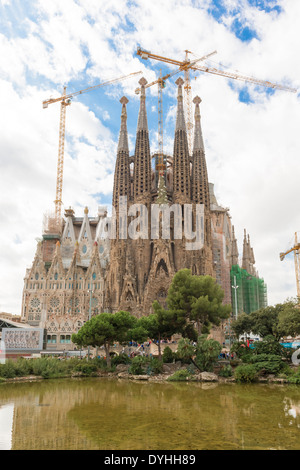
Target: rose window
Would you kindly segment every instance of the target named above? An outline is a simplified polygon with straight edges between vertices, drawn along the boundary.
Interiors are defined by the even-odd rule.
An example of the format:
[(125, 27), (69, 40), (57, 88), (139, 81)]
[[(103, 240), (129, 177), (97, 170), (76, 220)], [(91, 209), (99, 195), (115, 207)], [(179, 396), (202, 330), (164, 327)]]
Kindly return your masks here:
[(58, 298), (57, 297), (53, 297), (50, 301), (50, 304), (52, 308), (57, 308), (59, 306), (60, 302)]
[(31, 307), (34, 308), (38, 308), (40, 305), (40, 300), (37, 298), (33, 298), (30, 303)]

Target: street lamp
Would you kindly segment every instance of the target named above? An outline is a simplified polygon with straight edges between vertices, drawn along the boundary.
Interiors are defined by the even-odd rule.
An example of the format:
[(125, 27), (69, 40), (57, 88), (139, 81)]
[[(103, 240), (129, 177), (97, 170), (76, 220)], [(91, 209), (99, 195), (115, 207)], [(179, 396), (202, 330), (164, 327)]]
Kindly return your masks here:
[[(93, 286), (92, 283), (92, 277), (91, 279), (90, 287), (89, 292), (90, 292), (89, 309), (89, 320), (91, 320), (91, 316), (92, 300), (93, 289), (92, 286)], [(88, 345), (88, 361), (90, 358), (90, 345)]]
[(236, 285), (236, 276), (234, 276), (234, 285), (232, 285), (233, 290), (234, 288), (235, 296), (235, 319), (237, 320), (238, 313), (237, 306), (237, 290), (239, 286)]

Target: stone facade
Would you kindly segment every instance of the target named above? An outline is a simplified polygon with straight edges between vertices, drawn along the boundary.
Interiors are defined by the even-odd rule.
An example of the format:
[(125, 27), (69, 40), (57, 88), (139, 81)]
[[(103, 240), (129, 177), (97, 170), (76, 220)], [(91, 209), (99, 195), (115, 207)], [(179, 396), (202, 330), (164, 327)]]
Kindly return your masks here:
[(72, 349), (71, 335), (77, 332), (84, 323), (91, 316), (102, 312), (104, 307), (103, 297), (105, 272), (109, 258), (109, 240), (102, 238), (104, 223), (106, 216), (106, 210), (100, 207), (98, 217), (94, 218), (88, 218), (88, 211), (86, 207), (83, 218), (76, 218), (73, 209), (68, 209), (65, 214), (62, 235), (56, 235), (50, 230), (45, 230), (42, 240), (38, 242), (35, 257), (31, 268), (27, 270), (24, 281), (22, 309), (22, 321), (32, 326), (47, 328), (47, 349)]
[[(189, 155), (186, 126), (184, 117), (182, 88), (183, 82), (180, 77), (176, 83), (178, 87), (178, 99), (173, 155), (167, 158), (168, 164), (163, 172), (151, 169), (151, 158), (147, 120), (145, 87), (147, 82), (143, 77), (139, 82), (141, 86), (140, 106), (137, 127), (135, 152), (132, 158), (129, 154), (126, 122), (127, 116), (126, 111), (127, 97), (120, 100), (122, 105), (121, 124), (115, 171), (113, 194), (113, 201), (116, 217), (116, 239), (111, 241), (110, 263), (106, 274), (105, 305), (109, 311), (127, 310), (139, 317), (151, 313), (153, 301), (157, 299), (164, 305), (170, 283), (175, 273), (182, 268), (189, 268), (195, 274), (207, 274), (215, 276), (212, 246), (212, 222), (210, 208), (209, 188), (200, 118), (200, 98), (195, 97), (195, 130), (193, 154)], [(151, 221), (151, 211), (154, 204), (168, 206), (171, 210), (173, 204), (182, 205), (182, 216), (183, 235), (180, 239), (175, 235), (174, 218), (170, 218), (170, 235), (168, 239), (153, 236)], [(203, 204), (204, 210), (202, 219), (204, 239), (202, 249), (187, 251), (184, 213), (183, 208), (184, 204), (190, 204), (193, 211), (193, 229), (195, 229), (195, 212), (196, 204)], [(140, 203), (146, 208), (146, 229), (136, 240), (124, 235), (133, 218), (122, 216), (121, 212), (132, 214)], [(120, 196), (127, 198), (125, 210), (120, 204)], [(130, 164), (133, 164), (133, 169), (129, 174)], [(160, 225), (159, 230), (160, 236), (162, 229)]]

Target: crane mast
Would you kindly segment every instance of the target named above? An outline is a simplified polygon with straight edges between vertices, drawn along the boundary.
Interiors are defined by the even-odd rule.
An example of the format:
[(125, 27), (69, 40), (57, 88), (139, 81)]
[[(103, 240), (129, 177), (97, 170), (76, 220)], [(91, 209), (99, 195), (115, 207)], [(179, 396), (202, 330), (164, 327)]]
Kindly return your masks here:
[[(190, 80), (190, 67), (186, 67), (184, 71), (184, 107), (186, 114), (186, 120), (187, 132), (188, 144), (190, 155), (192, 152), (193, 130), (193, 126), (192, 103), (192, 94)], [(185, 59), (188, 63), (188, 54), (191, 51), (186, 50), (186, 55)]]
[[(184, 72), (186, 80), (185, 83), (189, 83), (189, 70), (196, 64), (200, 61), (204, 60), (213, 55), (218, 51), (214, 51), (206, 55), (191, 62), (187, 60), (176, 70), (162, 77), (160, 72), (160, 78), (146, 85), (146, 88), (158, 83), (158, 142), (159, 152), (158, 163), (157, 167), (160, 173), (165, 169), (165, 165), (163, 161), (163, 106), (162, 91), (165, 86), (165, 81), (169, 78), (182, 71)], [(192, 131), (193, 127), (192, 118), (191, 88), (189, 84), (189, 91), (186, 86), (185, 90), (188, 97), (185, 103), (187, 103), (187, 107), (189, 110), (189, 118), (187, 124), (189, 142), (189, 146), (190, 152), (192, 145)], [(136, 94), (140, 93), (140, 87), (135, 90)], [(187, 53), (190, 51), (186, 51)]]
[(43, 101), (43, 108), (46, 109), (49, 104), (60, 102), (61, 104), (60, 111), (59, 134), (58, 160), (57, 165), (56, 192), (56, 197), (54, 202), (55, 206), (55, 214), (56, 226), (60, 228), (61, 226), (62, 214), (61, 216), (62, 198), (63, 180), (64, 158), (65, 133), (66, 111), (66, 107), (70, 105), (73, 97), (81, 94), (86, 93), (109, 84), (111, 84), (142, 73), (143, 72), (139, 71), (117, 78), (107, 81), (97, 85), (93, 86), (68, 94), (66, 94), (66, 87), (64, 87), (62, 95), (57, 98), (52, 98)]

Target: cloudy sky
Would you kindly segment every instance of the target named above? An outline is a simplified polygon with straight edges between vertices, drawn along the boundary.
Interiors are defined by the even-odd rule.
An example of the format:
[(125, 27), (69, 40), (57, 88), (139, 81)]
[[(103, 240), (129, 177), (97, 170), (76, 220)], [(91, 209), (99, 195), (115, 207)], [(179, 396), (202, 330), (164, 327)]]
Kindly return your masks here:
[[(185, 50), (191, 51), (190, 60), (218, 50), (205, 65), (300, 89), (300, 42), (298, 28), (300, 1), (290, 0), (116, 0), (0, 0), (0, 225), (0, 310), (20, 315), (23, 280), (26, 270), (32, 263), (36, 248), (36, 239), (42, 236), (43, 214), (54, 209), (60, 104), (56, 103), (43, 110), (42, 101), (51, 97), (60, 97), (65, 85), (69, 93), (141, 70), (148, 82), (175, 69), (166, 63), (139, 59), (136, 52), (138, 46), (162, 56), (184, 61)], [(257, 86), (201, 72), (192, 72), (192, 93), (201, 97), (201, 115), (209, 178), (214, 185), (218, 202), (230, 210), (241, 254), (244, 227), (249, 232), (255, 255), (257, 269), (267, 284), (269, 305), (296, 296), (296, 287), (293, 256), (289, 255), (282, 263), (278, 254), (292, 246), (294, 233), (299, 230), (300, 120), (299, 94)], [(128, 98), (128, 127), (131, 153), (133, 155), (139, 103), (139, 98), (134, 92), (141, 74), (113, 85), (107, 85), (73, 99), (72, 105), (67, 108), (63, 198), (64, 208), (72, 206), (77, 216), (82, 216), (84, 207), (88, 205), (91, 215), (96, 215), (98, 205), (110, 205), (121, 109), (120, 98), (125, 94)], [(163, 97), (165, 150), (172, 154), (176, 107), (176, 75), (167, 82)], [(158, 113), (157, 87), (147, 89), (147, 107), (152, 153), (157, 149)]]

